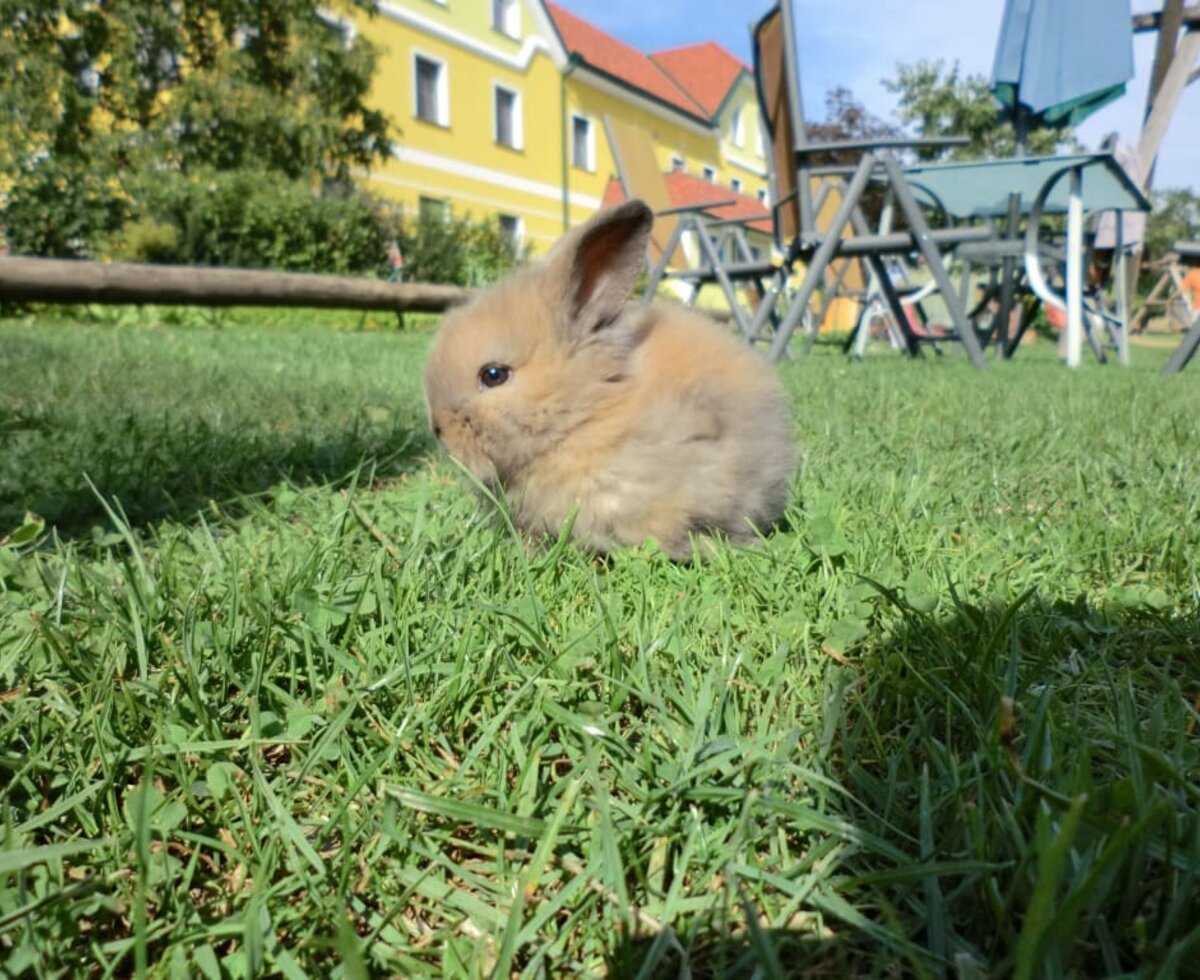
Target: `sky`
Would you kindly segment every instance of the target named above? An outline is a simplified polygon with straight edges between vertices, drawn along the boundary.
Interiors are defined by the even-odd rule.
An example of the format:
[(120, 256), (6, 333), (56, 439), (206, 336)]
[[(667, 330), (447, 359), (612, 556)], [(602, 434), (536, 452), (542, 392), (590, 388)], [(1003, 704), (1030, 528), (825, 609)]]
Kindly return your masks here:
[[(827, 0), (794, 0), (806, 116), (811, 120), (823, 119), (825, 92), (842, 84), (875, 115), (894, 123), (895, 98), (883, 88), (882, 80), (894, 76), (896, 65), (930, 58), (959, 63), (962, 73), (990, 76), (1004, 4), (1002, 0), (868, 0), (858, 3), (831, 3)], [(767, 9), (770, 0), (571, 0), (557, 0), (563, 6), (643, 52), (709, 40), (717, 41), (738, 57), (750, 62), (750, 22)], [(1154, 179), (1154, 188), (1187, 187), (1200, 194), (1200, 84), (1197, 80), (1184, 91), (1160, 153)], [(1098, 111), (1080, 126), (1076, 135), (1088, 148), (1095, 148), (1106, 135), (1116, 130), (1125, 142), (1135, 143), (1140, 131), (1156, 35), (1143, 33), (1134, 39), (1135, 74), (1123, 97)], [(1133, 0), (1134, 12), (1161, 9), (1161, 0)]]

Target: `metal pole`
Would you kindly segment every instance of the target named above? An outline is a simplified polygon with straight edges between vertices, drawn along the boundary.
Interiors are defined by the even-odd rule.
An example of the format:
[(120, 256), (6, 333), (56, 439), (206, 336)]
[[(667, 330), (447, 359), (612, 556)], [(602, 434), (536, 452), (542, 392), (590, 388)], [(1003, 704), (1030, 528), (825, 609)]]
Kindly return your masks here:
[(981, 370), (986, 370), (987, 365), (972, 325), (967, 322), (963, 306), (951, 280), (946, 271), (937, 247), (930, 236), (929, 227), (908, 186), (898, 161), (889, 153), (883, 153), (880, 158), (887, 173), (898, 204), (907, 218), (915, 243), (923, 254), (945, 303), (962, 344), (972, 365)]
[[(791, 302), (787, 315), (777, 331), (768, 356), (772, 362), (777, 362), (786, 350), (791, 337), (804, 313), (813, 293), (820, 282), (830, 259), (840, 243), (840, 237), (852, 214), (855, 207), (869, 180), (876, 161), (874, 156), (868, 152), (863, 155), (853, 176), (845, 190), (843, 199), (828, 228), (823, 234), (821, 243), (808, 262), (804, 280), (800, 289)], [(805, 340), (804, 352), (808, 354), (815, 342), (816, 334), (813, 330)]]
[(1075, 368), (1080, 367), (1083, 335), (1082, 286), (1083, 266), (1082, 231), (1083, 221), (1082, 198), (1082, 169), (1076, 166), (1071, 168), (1067, 224), (1066, 290), (1067, 310), (1066, 361), (1068, 367)]
[(1116, 223), (1116, 255), (1115, 262), (1117, 313), (1119, 320), (1118, 332), (1119, 342), (1119, 363), (1124, 367), (1129, 367), (1131, 363), (1131, 354), (1129, 344), (1129, 310), (1127, 280), (1127, 265), (1123, 232), (1123, 224), (1124, 212), (1117, 211), (1115, 215)]

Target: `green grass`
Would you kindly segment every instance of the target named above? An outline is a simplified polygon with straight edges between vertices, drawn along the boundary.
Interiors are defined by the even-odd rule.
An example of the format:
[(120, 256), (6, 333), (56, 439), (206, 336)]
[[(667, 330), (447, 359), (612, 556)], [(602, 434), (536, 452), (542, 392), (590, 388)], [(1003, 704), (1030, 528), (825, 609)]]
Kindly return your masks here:
[(1193, 971), (1200, 951), (1200, 418), (1196, 376), (1156, 377), (1164, 352), (1137, 350), (1135, 368), (1064, 370), (1044, 343), (979, 377), (956, 356), (913, 364), (881, 351), (857, 366), (826, 353), (784, 367), (807, 460), (784, 529), (753, 550), (723, 550), (705, 567), (674, 566), (648, 548), (597, 561), (565, 545), (531, 553), (487, 513), (447, 462), (432, 455), (421, 417), (419, 368), (428, 333), (348, 332), (296, 323), (157, 326), (146, 317), (110, 325), (41, 319), (0, 323), (0, 532), (40, 515), (0, 551), (0, 948), (8, 973), (216, 976), (514, 975), (713, 976), (1175, 976)]

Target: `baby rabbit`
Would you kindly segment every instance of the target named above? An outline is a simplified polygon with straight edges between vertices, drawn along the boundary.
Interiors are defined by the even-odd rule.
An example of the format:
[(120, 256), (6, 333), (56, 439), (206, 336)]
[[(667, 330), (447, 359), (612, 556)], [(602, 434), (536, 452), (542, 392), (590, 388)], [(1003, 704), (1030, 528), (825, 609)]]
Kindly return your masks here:
[(788, 406), (773, 368), (708, 318), (684, 308), (627, 302), (642, 266), (654, 215), (642, 201), (633, 200), (600, 213), (562, 238), (540, 263), (514, 274), (445, 317), (430, 351), (424, 377), (427, 408), (435, 438), (485, 485), (504, 494), (518, 528), (538, 536), (555, 534), (574, 513), (573, 537), (600, 552), (653, 539), (676, 561), (693, 557), (692, 536), (715, 532), (743, 544), (781, 518), (797, 463)]

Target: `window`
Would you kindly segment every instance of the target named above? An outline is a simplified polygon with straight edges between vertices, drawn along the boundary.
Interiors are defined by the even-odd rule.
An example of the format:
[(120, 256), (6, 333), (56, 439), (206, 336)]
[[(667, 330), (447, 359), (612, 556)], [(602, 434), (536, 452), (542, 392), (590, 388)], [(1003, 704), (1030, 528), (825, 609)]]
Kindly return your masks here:
[(743, 184), (741, 179), (736, 177), (731, 179), (731, 189), (735, 192), (740, 194), (743, 189)]
[(499, 85), (494, 85), (494, 138), (496, 143), (514, 149), (523, 149), (523, 123), (521, 101), (518, 92)]
[(582, 116), (572, 115), (572, 162), (575, 167), (586, 170), (590, 172), (595, 170), (595, 150), (594, 129), (591, 119)]
[(767, 203), (767, 193), (766, 189), (759, 188), (757, 195), (759, 202), (765, 206)]
[(421, 219), (427, 221), (437, 219), (444, 220), (450, 215), (446, 200), (422, 196), (419, 199), (419, 215)]
[(522, 219), (514, 215), (499, 214), (498, 219), (501, 235), (505, 241), (515, 252), (519, 249), (523, 235), (523, 226)]
[(670, 160), (671, 168), (672, 171), (683, 171), (685, 167), (685, 160), (683, 156), (673, 155)]
[(492, 0), (492, 25), (494, 29), (512, 38), (517, 38), (520, 33), (520, 16), (518, 0)]
[(443, 62), (420, 54), (414, 54), (415, 115), (418, 119), (443, 126), (449, 126), (447, 69)]
[(316, 15), (318, 20), (338, 41), (345, 50), (349, 51), (353, 47), (358, 32), (352, 21), (325, 11), (318, 10)]
[(713, 182), (715, 181), (715, 170), (713, 167), (705, 165), (702, 169), (702, 173), (703, 177), (706, 181)]
[(732, 141), (735, 147), (742, 148), (745, 142), (745, 131), (743, 106), (737, 106), (733, 112), (731, 122), (731, 135)]

